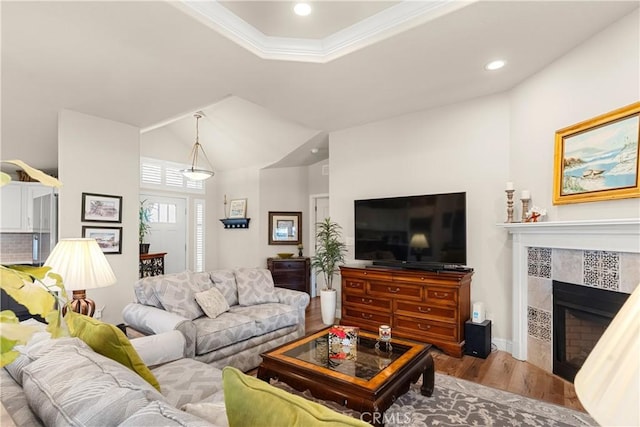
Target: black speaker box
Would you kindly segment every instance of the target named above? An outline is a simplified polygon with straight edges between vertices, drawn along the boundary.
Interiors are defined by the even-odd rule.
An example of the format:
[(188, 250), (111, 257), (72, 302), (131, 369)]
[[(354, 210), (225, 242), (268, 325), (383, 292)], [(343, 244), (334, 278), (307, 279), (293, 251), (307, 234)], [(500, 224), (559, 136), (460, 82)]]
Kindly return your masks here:
[(470, 320), (467, 320), (465, 324), (465, 354), (482, 358), (486, 358), (491, 352), (491, 320), (486, 320), (481, 323), (474, 323)]

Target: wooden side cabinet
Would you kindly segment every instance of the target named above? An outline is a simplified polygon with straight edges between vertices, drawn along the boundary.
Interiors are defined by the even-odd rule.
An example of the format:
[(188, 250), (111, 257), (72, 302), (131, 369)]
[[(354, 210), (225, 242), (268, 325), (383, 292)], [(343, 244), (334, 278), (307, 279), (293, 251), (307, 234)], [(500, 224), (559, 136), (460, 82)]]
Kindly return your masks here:
[(267, 268), (271, 271), (275, 286), (286, 288), (303, 292), (310, 293), (310, 258), (306, 257), (299, 257), (286, 259), (280, 258), (267, 258)]
[(359, 268), (341, 267), (342, 284), (342, 311), (341, 324), (346, 325), (358, 326), (366, 330), (377, 332), (380, 325), (385, 324), (392, 326), (392, 335), (421, 341), (435, 345), (449, 355), (461, 358), (465, 342), (464, 333), (464, 324), (470, 317), (470, 288), (472, 272), (436, 272), (374, 268)]
[(164, 259), (166, 253), (150, 253), (148, 254), (140, 254), (139, 263), (139, 277), (142, 278), (152, 276), (163, 275), (165, 270), (165, 266)]

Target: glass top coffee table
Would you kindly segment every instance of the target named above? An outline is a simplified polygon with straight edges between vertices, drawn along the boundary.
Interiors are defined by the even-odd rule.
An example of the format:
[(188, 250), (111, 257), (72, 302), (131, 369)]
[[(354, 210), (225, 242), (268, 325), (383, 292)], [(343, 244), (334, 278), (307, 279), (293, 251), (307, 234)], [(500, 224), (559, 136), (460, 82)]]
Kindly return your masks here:
[(263, 362), (259, 367), (257, 377), (267, 382), (273, 377), (300, 391), (309, 390), (316, 398), (333, 401), (362, 413), (362, 419), (375, 425), (381, 425), (384, 421), (384, 413), (399, 396), (407, 392), (411, 383), (416, 382), (422, 374), (421, 395), (431, 396), (434, 386), (434, 369), (433, 360), (428, 351), (432, 345), (393, 338), (390, 343), (377, 342), (378, 336), (364, 331), (360, 331), (356, 345), (344, 346), (329, 345), (329, 328), (294, 341), (262, 354)]

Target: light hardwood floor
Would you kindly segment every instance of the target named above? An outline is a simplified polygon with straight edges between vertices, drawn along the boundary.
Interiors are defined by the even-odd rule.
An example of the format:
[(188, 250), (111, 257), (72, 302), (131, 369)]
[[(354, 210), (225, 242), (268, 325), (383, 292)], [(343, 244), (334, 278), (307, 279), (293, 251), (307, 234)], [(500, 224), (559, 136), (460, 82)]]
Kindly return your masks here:
[[(432, 354), (437, 372), (528, 397), (578, 410), (584, 411), (575, 393), (573, 384), (557, 376), (547, 372), (529, 363), (514, 359), (509, 353), (502, 351), (494, 351), (485, 359), (477, 358), (465, 355), (461, 358), (451, 357), (434, 348)], [(320, 297), (314, 297), (311, 301), (306, 311), (306, 332), (310, 333), (327, 327), (321, 321)]]

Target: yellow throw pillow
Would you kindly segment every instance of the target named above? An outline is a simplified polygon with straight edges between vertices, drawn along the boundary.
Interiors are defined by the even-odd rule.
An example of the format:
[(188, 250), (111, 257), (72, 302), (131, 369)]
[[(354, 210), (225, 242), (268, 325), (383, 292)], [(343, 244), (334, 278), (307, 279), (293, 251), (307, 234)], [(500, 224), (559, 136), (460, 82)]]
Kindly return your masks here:
[(343, 426), (370, 427), (369, 423), (335, 412), (329, 408), (277, 388), (257, 378), (246, 375), (239, 370), (230, 366), (223, 368), (223, 377), (224, 397), (229, 427), (264, 426), (285, 426), (296, 427), (315, 426)]
[(80, 338), (96, 352), (121, 364), (131, 369), (159, 391), (160, 391), (160, 386), (154, 375), (144, 363), (128, 339), (122, 331), (114, 325), (108, 324), (84, 315), (68, 310), (65, 316), (65, 320), (68, 326), (71, 336)]

